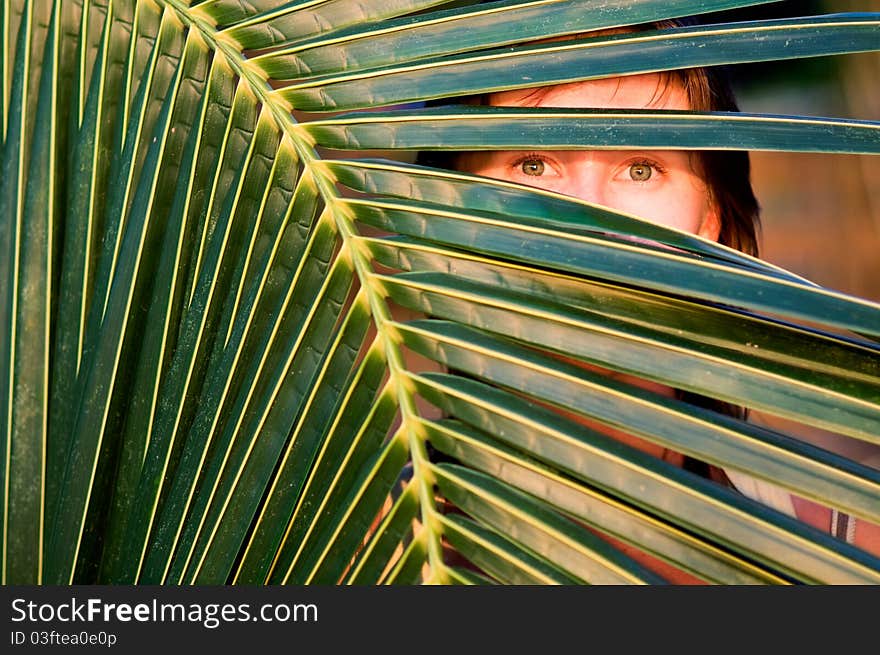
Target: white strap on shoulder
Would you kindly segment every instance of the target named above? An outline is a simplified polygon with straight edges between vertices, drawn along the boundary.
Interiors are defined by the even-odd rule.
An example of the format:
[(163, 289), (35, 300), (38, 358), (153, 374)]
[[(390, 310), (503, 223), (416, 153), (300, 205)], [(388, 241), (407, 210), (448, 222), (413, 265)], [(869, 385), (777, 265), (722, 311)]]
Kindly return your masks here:
[(772, 483), (754, 478), (744, 473), (730, 469), (725, 469), (725, 473), (738, 491), (747, 497), (762, 503), (795, 518), (796, 514), (790, 492)]

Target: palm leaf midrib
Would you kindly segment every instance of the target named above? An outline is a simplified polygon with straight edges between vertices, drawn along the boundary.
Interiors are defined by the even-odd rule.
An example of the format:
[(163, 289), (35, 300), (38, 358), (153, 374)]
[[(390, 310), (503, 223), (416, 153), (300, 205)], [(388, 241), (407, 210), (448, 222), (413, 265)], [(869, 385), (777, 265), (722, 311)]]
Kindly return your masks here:
[[(173, 10), (188, 27), (197, 31), (208, 43), (225, 56), (232, 69), (245, 81), (264, 107), (268, 108), (277, 124), (293, 145), (300, 157), (307, 174), (312, 176), (319, 188), (343, 242), (341, 256), (347, 252), (351, 258), (361, 285), (366, 291), (376, 329), (383, 342), (391, 379), (399, 381), (395, 384), (404, 426), (413, 423), (408, 418), (418, 416), (414, 397), (405, 384), (399, 383), (406, 370), (405, 359), (400, 346), (384, 327), (392, 321), (389, 306), (371, 282), (371, 265), (365, 253), (350, 245), (357, 234), (352, 220), (343, 212), (337, 209), (337, 203), (341, 198), (332, 179), (322, 167), (316, 165), (320, 158), (308, 139), (304, 137), (286, 102), (280, 101), (268, 82), (249, 66), (244, 55), (230, 44), (217, 37), (216, 32), (208, 22), (191, 14), (187, 7), (178, 0), (159, 0)], [(435, 500), (429, 473), (428, 456), (424, 441), (411, 429), (407, 429), (410, 453), (413, 461), (413, 480), (419, 487), (421, 517), (423, 525), (428, 525), (435, 510)], [(428, 555), (432, 563), (431, 569), (442, 576), (442, 551), (439, 534), (427, 529)]]

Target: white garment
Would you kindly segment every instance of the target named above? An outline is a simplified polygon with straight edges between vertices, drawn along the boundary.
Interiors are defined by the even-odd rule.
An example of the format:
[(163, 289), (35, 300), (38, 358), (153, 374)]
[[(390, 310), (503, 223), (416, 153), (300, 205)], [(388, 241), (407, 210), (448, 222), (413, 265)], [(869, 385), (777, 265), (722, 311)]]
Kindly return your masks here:
[(743, 473), (730, 469), (725, 469), (725, 473), (738, 491), (747, 497), (796, 518), (795, 510), (790, 493), (786, 490), (772, 483), (757, 479)]

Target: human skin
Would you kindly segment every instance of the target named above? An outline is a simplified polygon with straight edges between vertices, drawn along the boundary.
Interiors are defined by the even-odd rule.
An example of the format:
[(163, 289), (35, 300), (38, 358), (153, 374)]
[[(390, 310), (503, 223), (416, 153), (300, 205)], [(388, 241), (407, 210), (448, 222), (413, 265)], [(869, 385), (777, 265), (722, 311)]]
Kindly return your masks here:
[[(563, 151), (484, 151), (463, 153), (457, 159), (455, 168), (488, 177), (528, 185), (571, 196), (717, 242), (720, 231), (720, 213), (700, 173), (698, 156), (683, 150), (567, 150)], [(496, 106), (570, 108), (622, 109), (627, 108), (679, 110), (692, 109), (683, 85), (659, 74), (645, 74), (633, 76), (576, 82), (538, 89), (513, 90), (488, 95), (488, 104)], [(682, 455), (651, 442), (597, 423), (589, 422), (589, 427), (677, 466), (682, 466)], [(696, 579), (648, 555), (610, 539), (638, 561), (675, 583), (692, 583)], [(798, 518), (827, 532), (830, 522), (830, 510), (809, 500), (791, 496)], [(859, 520), (854, 544), (876, 554), (880, 554), (880, 526)], [(674, 396), (674, 390), (664, 385), (584, 364), (579, 365), (668, 397)]]

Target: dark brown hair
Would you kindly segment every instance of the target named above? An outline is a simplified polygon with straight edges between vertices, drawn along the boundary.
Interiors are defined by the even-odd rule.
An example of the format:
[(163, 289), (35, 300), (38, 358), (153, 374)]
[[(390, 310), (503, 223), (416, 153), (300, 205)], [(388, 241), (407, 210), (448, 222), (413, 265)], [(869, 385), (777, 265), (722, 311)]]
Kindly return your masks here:
[[(722, 244), (754, 256), (758, 255), (758, 231), (760, 227), (760, 209), (752, 187), (749, 155), (747, 151), (695, 151), (695, 155), (699, 164), (699, 172), (719, 210), (721, 227), (718, 241)], [(729, 80), (722, 68), (692, 68), (672, 72), (673, 79), (677, 79), (685, 89), (692, 109), (699, 111), (714, 111), (735, 112), (739, 111)]]

